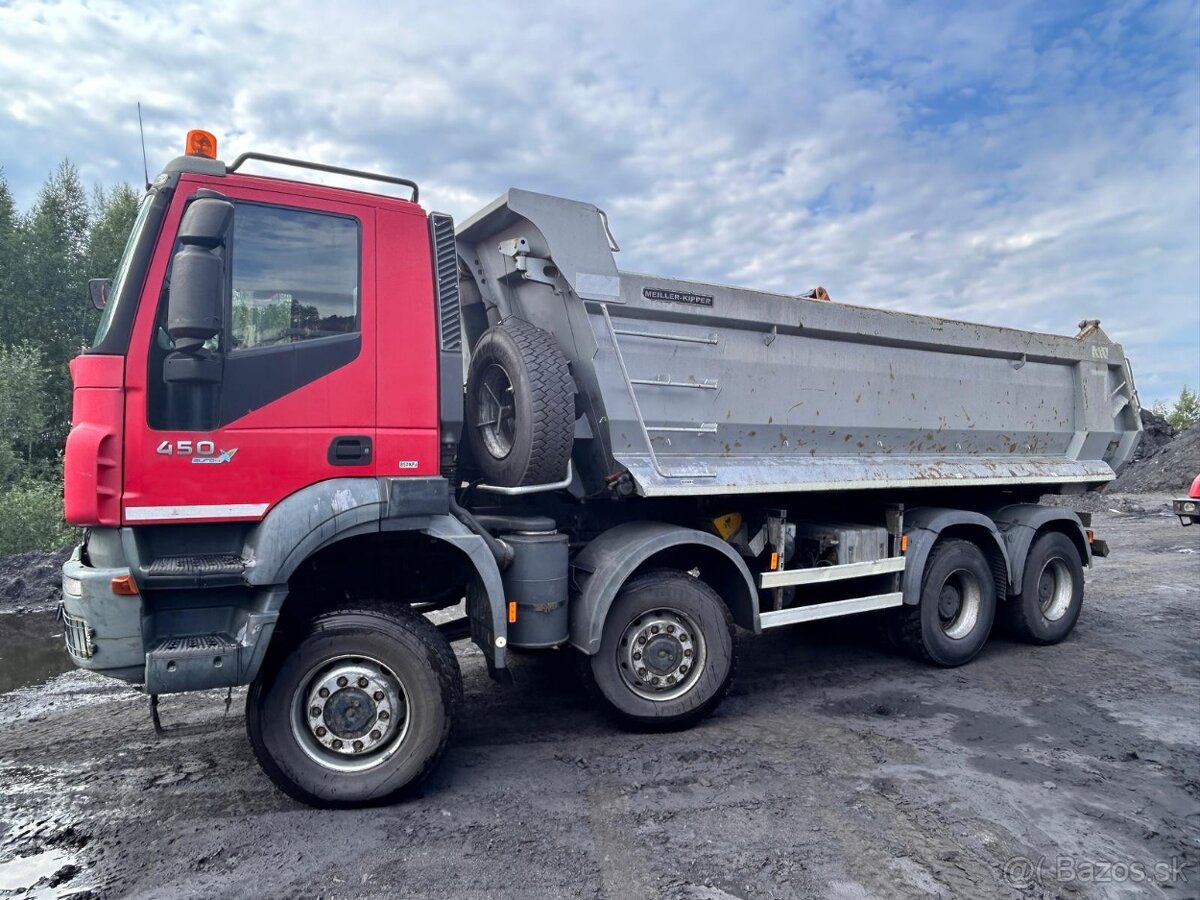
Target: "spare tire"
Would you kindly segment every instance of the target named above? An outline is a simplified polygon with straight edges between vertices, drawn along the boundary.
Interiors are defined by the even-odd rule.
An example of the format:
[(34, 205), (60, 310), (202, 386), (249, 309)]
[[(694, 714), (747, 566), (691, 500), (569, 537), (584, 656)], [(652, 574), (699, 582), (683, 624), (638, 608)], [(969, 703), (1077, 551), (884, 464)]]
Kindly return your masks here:
[(510, 319), (486, 331), (474, 347), (468, 373), (466, 395), (466, 433), (473, 457), (486, 482), (511, 487), (560, 481), (564, 477), (572, 449), (575, 417), (574, 384), (565, 358), (551, 335), (522, 320)]

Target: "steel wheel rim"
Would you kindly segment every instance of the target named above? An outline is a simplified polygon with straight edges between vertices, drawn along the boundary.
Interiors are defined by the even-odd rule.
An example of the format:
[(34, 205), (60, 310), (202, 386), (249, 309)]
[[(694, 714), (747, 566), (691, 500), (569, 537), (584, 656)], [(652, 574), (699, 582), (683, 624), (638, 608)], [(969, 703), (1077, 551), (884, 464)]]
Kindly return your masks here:
[(1073, 596), (1073, 579), (1070, 571), (1064, 560), (1057, 557), (1048, 561), (1038, 578), (1038, 597), (1042, 615), (1049, 621), (1058, 621), (1068, 612)]
[(623, 682), (635, 695), (654, 702), (662, 702), (677, 699), (692, 690), (700, 680), (707, 658), (707, 650), (702, 631), (691, 616), (678, 609), (663, 607), (640, 613), (625, 627), (616, 649), (617, 666)]
[(479, 421), (475, 423), (487, 451), (494, 459), (504, 459), (509, 455), (515, 443), (516, 413), (513, 381), (503, 366), (492, 362), (479, 378), (476, 393), (479, 409)]
[(383, 764), (400, 748), (410, 729), (409, 699), (402, 682), (389, 667), (371, 657), (346, 655), (325, 660), (310, 668), (300, 680), (292, 694), (291, 719), (293, 735), (305, 755), (324, 768), (341, 773), (363, 772)]
[(938, 608), (939, 624), (944, 634), (952, 640), (960, 640), (968, 636), (975, 629), (981, 613), (983, 597), (982, 587), (974, 574), (964, 569), (956, 569), (946, 578), (939, 596)]

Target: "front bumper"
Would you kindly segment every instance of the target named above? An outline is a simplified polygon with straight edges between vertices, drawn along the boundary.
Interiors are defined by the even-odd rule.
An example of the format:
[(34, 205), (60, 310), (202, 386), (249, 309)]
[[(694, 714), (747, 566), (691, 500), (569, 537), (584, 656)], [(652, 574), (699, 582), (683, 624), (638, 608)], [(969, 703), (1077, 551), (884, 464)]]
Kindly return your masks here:
[(142, 631), (143, 604), (141, 595), (128, 596), (113, 594), (112, 579), (131, 574), (128, 567), (90, 567), (82, 561), (82, 546), (77, 546), (63, 568), (62, 611), (66, 648), (76, 666), (135, 683), (144, 682), (145, 658)]

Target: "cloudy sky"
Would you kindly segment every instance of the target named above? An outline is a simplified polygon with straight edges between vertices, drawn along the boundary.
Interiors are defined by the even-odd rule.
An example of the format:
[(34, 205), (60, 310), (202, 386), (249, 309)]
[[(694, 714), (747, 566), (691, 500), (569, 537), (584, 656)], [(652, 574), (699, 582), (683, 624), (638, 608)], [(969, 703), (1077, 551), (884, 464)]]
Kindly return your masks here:
[(824, 284), (834, 299), (1070, 334), (1082, 318), (1096, 318), (1131, 354), (1145, 403), (1200, 383), (1200, 8), (1195, 0), (1144, 2), (885, 3), (879, 1), (709, 3), (557, 3), (422, 3), (36, 2), (0, 0), (0, 165), (22, 206), (63, 156), (75, 161), (88, 184), (142, 180), (135, 102), (142, 101), (151, 170), (179, 152), (188, 127), (216, 132), (226, 160), (249, 148), (392, 172), (419, 180), (426, 205), (464, 217), (511, 185), (589, 200), (607, 209), (622, 250), (621, 268), (797, 293)]

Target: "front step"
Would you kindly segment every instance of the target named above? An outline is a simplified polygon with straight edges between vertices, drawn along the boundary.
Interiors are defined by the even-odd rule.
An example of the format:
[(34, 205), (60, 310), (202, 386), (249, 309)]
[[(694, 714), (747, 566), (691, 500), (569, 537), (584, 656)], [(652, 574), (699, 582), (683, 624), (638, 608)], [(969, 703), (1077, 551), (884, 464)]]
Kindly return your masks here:
[(182, 691), (235, 686), (239, 681), (241, 646), (227, 634), (207, 634), (167, 638), (146, 654), (146, 693), (153, 695)]
[(164, 576), (228, 575), (241, 574), (245, 568), (245, 562), (238, 554), (230, 553), (161, 557), (153, 561), (145, 570), (147, 574), (153, 577)]

